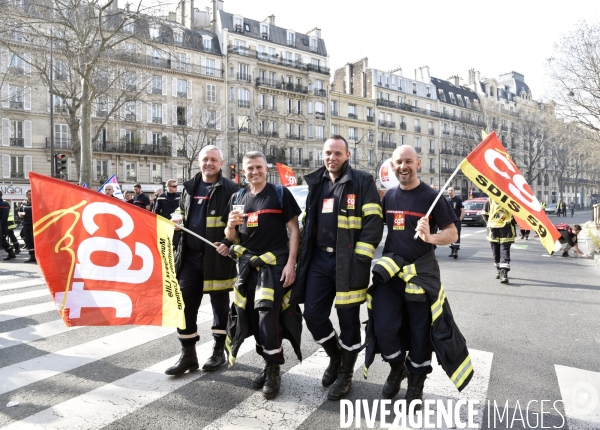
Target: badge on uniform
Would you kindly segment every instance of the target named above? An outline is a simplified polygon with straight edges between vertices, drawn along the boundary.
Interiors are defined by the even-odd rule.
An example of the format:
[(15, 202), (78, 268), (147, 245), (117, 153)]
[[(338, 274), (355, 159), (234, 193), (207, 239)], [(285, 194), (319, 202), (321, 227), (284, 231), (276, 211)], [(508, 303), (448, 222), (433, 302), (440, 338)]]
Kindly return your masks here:
[(324, 199), (323, 202), (323, 206), (322, 213), (332, 213), (333, 211), (334, 203), (334, 199), (332, 198), (328, 199)]
[(347, 197), (347, 209), (355, 209), (355, 205), (356, 197), (354, 194), (348, 194)]
[(258, 227), (258, 213), (254, 212), (252, 213), (248, 213), (247, 223), (247, 227)]
[(404, 230), (405, 224), (405, 217), (402, 211), (401, 213), (396, 213), (394, 214), (394, 218), (393, 229), (396, 230)]
[(215, 215), (215, 212), (217, 211), (213, 210), (211, 211), (211, 215)]

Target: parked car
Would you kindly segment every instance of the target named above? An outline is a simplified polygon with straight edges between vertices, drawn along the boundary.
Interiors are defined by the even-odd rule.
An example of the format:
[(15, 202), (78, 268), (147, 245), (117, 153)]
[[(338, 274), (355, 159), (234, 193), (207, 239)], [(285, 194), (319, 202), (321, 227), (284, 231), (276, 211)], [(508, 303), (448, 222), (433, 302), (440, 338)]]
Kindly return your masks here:
[(485, 203), (487, 202), (488, 198), (475, 198), (477, 199), (468, 200), (464, 201), (465, 214), (463, 218), (462, 223), (468, 225), (482, 226), (486, 226), (486, 222), (483, 216), (483, 212)]
[(557, 209), (557, 204), (555, 203), (550, 203), (546, 205), (545, 209), (545, 213), (548, 214), (555, 214)]
[(286, 187), (292, 194), (298, 204), (298, 205), (303, 212), (298, 218), (299, 220), (299, 225), (301, 229), (302, 225), (302, 222), (304, 215), (306, 207), (306, 201), (308, 193), (308, 185), (300, 185), (296, 186), (292, 186)]

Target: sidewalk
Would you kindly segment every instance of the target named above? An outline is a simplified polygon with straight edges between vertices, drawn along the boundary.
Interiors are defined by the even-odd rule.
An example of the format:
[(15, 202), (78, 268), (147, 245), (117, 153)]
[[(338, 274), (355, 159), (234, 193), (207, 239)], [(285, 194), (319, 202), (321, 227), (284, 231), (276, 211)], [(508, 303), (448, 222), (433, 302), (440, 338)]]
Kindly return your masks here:
[(595, 262), (596, 266), (600, 268), (600, 254), (598, 249), (595, 249), (594, 245), (590, 237), (590, 233), (594, 234), (600, 238), (600, 233), (593, 225), (590, 221), (582, 225), (582, 232), (579, 234), (578, 241), (581, 245), (581, 250), (587, 254), (591, 255)]

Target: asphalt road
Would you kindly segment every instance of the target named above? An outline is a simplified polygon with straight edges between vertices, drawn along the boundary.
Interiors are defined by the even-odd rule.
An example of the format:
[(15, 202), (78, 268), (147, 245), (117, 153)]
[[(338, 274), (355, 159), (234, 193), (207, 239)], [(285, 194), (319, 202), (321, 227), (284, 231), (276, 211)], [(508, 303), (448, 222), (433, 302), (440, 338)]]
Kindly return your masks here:
[[(180, 349), (176, 336), (170, 329), (142, 327), (86, 327), (65, 330), (53, 306), (36, 265), (22, 263), (28, 256), (22, 253), (18, 260), (0, 263), (0, 426), (10, 428), (213, 429), (338, 429), (341, 424), (340, 404), (326, 400), (326, 390), (320, 386), (320, 377), (327, 360), (306, 329), (303, 333), (303, 363), (299, 362), (288, 345), (280, 395), (275, 401), (266, 401), (251, 387), (251, 380), (262, 366), (251, 339), (246, 340), (235, 367), (210, 374), (195, 372), (176, 379), (165, 376), (164, 369), (175, 362)], [(476, 375), (463, 393), (458, 393), (437, 365), (425, 384), (426, 399), (480, 400), (475, 423), (482, 428), (543, 428), (600, 429), (600, 269), (590, 260), (548, 256), (537, 239), (518, 240), (513, 247), (509, 284), (500, 284), (495, 275), (489, 245), (482, 227), (463, 227), (461, 249), (457, 260), (449, 258), (447, 246), (437, 250), (444, 286), (457, 324), (468, 343)], [(365, 400), (371, 407), (380, 395), (389, 367), (378, 358), (370, 368), (368, 380), (362, 377), (362, 362), (359, 357), (349, 401)], [(210, 355), (212, 315), (207, 301), (199, 316), (200, 341), (197, 348), (200, 362)], [(589, 219), (589, 213), (579, 213), (573, 218), (551, 218), (553, 222), (583, 223)], [(381, 427), (379, 413), (371, 427), (363, 415), (360, 428)], [(405, 381), (396, 400), (405, 396)], [(361, 311), (366, 320), (366, 306)]]

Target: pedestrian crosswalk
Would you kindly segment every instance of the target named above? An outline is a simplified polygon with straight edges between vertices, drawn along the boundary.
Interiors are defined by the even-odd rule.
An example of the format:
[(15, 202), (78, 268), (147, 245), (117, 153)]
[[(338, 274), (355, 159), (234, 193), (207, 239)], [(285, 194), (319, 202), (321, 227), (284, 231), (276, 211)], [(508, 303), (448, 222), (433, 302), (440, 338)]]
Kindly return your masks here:
[[(282, 368), (281, 393), (275, 400), (266, 401), (261, 393), (251, 389), (251, 378), (261, 369), (262, 361), (255, 353), (254, 339), (247, 339), (240, 349), (235, 367), (211, 373), (195, 372), (176, 377), (166, 376), (163, 371), (178, 359), (179, 344), (172, 329), (160, 327), (64, 327), (42, 279), (30, 279), (2, 273), (0, 298), (0, 428), (15, 429), (183, 428), (224, 429), (288, 429), (313, 428), (316, 420), (319, 428), (340, 428), (340, 405), (327, 400), (327, 390), (319, 383), (329, 358), (311, 339), (307, 329), (303, 334), (303, 362), (298, 362), (288, 345), (288, 363)], [(600, 428), (600, 412), (596, 387), (600, 387), (600, 373), (556, 365), (556, 374), (566, 415), (570, 428)], [(438, 365), (425, 384), (424, 399), (474, 399), (479, 401), (475, 423), (486, 429), (485, 410), (494, 359), (493, 353), (470, 349), (475, 375), (468, 387), (459, 394)], [(370, 402), (380, 397), (381, 387), (388, 373), (388, 366), (378, 360), (370, 367), (368, 380), (362, 378), (363, 357), (361, 353), (356, 365), (350, 401), (365, 399)], [(202, 303), (198, 318), (200, 341), (197, 345), (198, 360), (202, 364), (212, 353), (210, 330), (213, 318), (210, 303)], [(56, 312), (51, 321), (38, 316), (46, 312)], [(398, 399), (404, 395), (407, 386), (404, 381)], [(20, 286), (10, 289), (11, 282)]]

